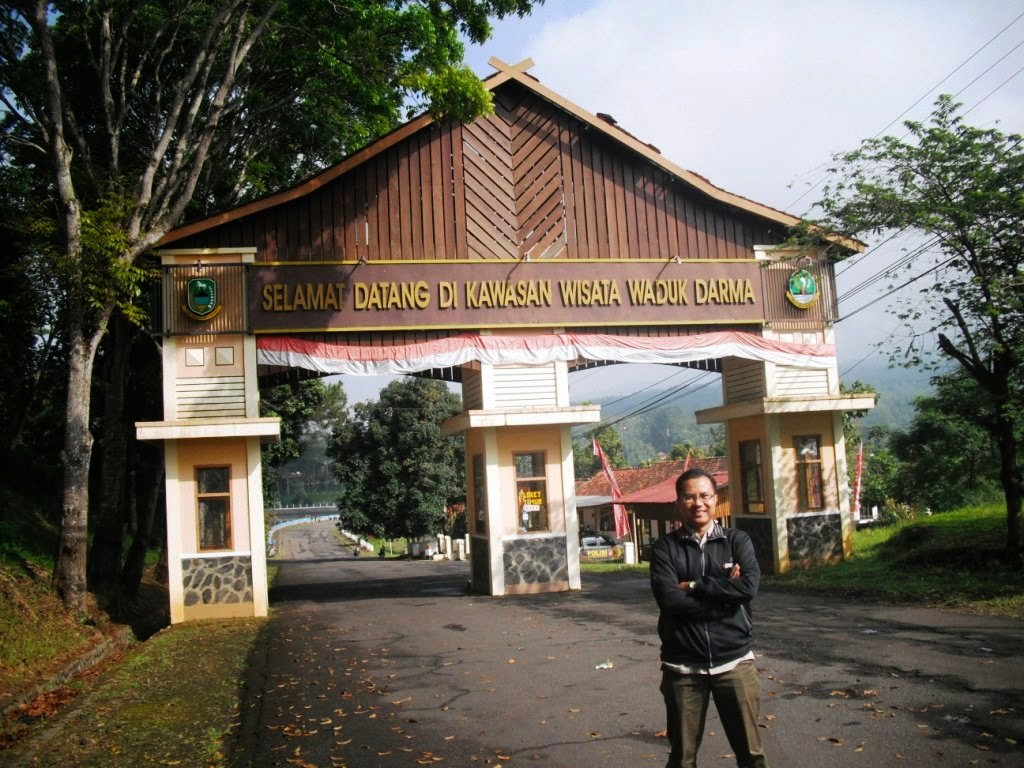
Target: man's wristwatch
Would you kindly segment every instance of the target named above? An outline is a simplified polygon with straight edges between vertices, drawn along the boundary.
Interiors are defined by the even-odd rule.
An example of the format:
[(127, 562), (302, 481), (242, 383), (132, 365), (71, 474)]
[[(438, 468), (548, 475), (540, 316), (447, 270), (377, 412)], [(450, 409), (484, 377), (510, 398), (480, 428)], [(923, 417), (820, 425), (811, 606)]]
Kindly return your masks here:
[(688, 589), (691, 590), (695, 589), (697, 582), (695, 581), (690, 581), (688, 584)]

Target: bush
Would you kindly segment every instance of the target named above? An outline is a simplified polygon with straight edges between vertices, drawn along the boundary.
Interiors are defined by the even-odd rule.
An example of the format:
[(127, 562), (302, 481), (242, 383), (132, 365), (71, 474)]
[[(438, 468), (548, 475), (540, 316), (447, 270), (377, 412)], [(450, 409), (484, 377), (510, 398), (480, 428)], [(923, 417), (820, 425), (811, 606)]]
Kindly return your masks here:
[(879, 524), (885, 526), (893, 526), (918, 518), (917, 510), (910, 504), (903, 502), (897, 501), (891, 498), (886, 498), (881, 509), (879, 517)]

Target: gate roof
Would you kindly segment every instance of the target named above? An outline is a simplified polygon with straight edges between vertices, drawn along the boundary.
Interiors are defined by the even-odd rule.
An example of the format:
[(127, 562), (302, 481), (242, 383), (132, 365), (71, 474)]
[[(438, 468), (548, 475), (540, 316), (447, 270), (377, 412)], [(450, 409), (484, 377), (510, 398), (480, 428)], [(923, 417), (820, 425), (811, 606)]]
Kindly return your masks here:
[(620, 128), (610, 116), (590, 113), (549, 89), (528, 73), (530, 60), (513, 66), (491, 59), (498, 71), (484, 81), (494, 100), (495, 112), (465, 125), (437, 121), (428, 114), (421, 115), (316, 176), (292, 188), (176, 228), (165, 236), (160, 247), (210, 247), (255, 246), (264, 261), (313, 261), (439, 259), (605, 258), (710, 259), (750, 258), (752, 245), (780, 243), (799, 218), (716, 187), (703, 177), (664, 158), (657, 149)]

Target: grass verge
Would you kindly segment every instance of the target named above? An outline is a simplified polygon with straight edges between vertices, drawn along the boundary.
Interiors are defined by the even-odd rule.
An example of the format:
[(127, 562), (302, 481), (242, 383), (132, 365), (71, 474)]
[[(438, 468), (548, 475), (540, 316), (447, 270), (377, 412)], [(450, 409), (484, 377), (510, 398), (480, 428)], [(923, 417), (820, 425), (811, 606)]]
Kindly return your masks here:
[[(864, 528), (853, 532), (853, 558), (838, 564), (792, 570), (782, 575), (768, 575), (763, 578), (763, 586), (823, 593), (857, 599), (905, 603), (961, 610), (1024, 621), (1024, 572), (1006, 569), (1002, 562), (1006, 533), (1005, 509), (995, 505), (985, 505), (923, 517), (890, 527)], [(620, 563), (587, 563), (580, 566), (584, 572), (632, 574), (647, 577), (647, 563), (631, 566)]]
[(88, 689), (51, 725), (36, 732), (30, 743), (15, 744), (12, 750), (13, 765), (130, 768), (147, 765), (222, 766), (227, 762), (221, 751), (224, 738), (237, 723), (240, 692), (263, 619), (225, 621), (207, 621), (182, 624), (161, 631), (90, 680), (80, 682)]
[(26, 561), (19, 566), (0, 562), (0, 712), (13, 702), (15, 693), (29, 689), (41, 678), (54, 673), (103, 640), (103, 630), (97, 626), (88, 626), (72, 619), (50, 586), (48, 575)]
[(1024, 571), (1007, 569), (1002, 562), (1006, 533), (1005, 510), (995, 505), (968, 508), (919, 518), (897, 526), (862, 529), (854, 533), (853, 558), (837, 565), (798, 569), (764, 579), (767, 586), (815, 591), (854, 598), (952, 608), (990, 615), (1024, 620)]

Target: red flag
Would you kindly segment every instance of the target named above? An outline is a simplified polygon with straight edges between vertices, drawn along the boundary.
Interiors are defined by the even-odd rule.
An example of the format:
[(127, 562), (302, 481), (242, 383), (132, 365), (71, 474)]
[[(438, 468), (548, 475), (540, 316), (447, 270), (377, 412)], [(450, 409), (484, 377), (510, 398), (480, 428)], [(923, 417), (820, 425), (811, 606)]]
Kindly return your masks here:
[(610, 464), (605, 453), (595, 438), (593, 438), (593, 453), (600, 459), (603, 471), (611, 487), (613, 503), (613, 513), (615, 525), (615, 533), (617, 540), (629, 535), (630, 531), (624, 505), (617, 503), (622, 497), (620, 489), (612, 471)]
[(691, 464), (691, 451), (688, 450), (684, 465), (683, 472), (685, 472), (690, 468)]
[(860, 510), (861, 493), (863, 474), (863, 443), (861, 442), (859, 446), (857, 457), (854, 481), (853, 498), (853, 515), (855, 519), (859, 519), (861, 508)]

